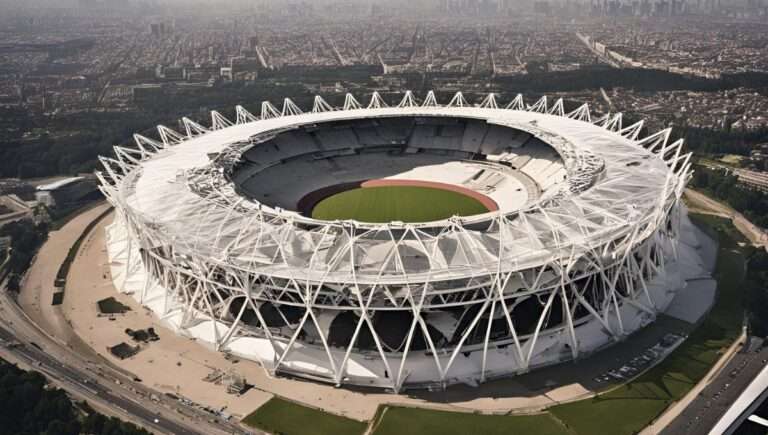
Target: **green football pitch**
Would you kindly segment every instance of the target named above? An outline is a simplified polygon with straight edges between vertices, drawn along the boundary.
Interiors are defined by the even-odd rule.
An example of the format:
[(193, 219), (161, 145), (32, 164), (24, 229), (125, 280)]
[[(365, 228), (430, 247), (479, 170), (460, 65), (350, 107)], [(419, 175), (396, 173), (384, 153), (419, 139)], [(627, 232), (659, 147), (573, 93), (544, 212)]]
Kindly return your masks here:
[(435, 188), (418, 186), (379, 186), (357, 188), (333, 195), (320, 201), (312, 210), (312, 217), (317, 219), (334, 220), (354, 219), (362, 222), (381, 223), (395, 221), (412, 222), (428, 222), (447, 218), (455, 215), (466, 216), (484, 213), (489, 210), (475, 198), (457, 192)]

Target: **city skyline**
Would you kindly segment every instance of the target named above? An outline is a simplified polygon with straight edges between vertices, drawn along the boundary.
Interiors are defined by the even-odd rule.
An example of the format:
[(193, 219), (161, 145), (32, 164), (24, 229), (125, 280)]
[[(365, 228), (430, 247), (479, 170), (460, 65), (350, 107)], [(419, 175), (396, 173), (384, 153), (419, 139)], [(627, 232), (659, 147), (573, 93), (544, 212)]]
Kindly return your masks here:
[(0, 411), (0, 432), (61, 434), (298, 435), (454, 435), (485, 434), (610, 435), (744, 432), (768, 426), (768, 161), (768, 0), (28, 0), (0, 0), (0, 378), (0, 398), (29, 392)]

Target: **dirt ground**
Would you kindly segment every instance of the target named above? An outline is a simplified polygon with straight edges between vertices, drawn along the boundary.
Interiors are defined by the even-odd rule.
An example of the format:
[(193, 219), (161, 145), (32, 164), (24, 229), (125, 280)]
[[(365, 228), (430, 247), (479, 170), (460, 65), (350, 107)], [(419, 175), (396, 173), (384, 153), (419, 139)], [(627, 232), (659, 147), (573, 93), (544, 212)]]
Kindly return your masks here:
[[(142, 307), (131, 296), (118, 293), (112, 283), (105, 244), (105, 228), (113, 219), (109, 215), (97, 225), (84, 241), (71, 268), (61, 311), (43, 309), (46, 322), (60, 324), (65, 330), (69, 325), (85, 343), (107, 359), (142, 379), (145, 384), (160, 391), (181, 395), (193, 401), (217, 409), (225, 408), (232, 416), (241, 417), (253, 411), (275, 394), (337, 414), (360, 420), (371, 419), (379, 405), (399, 403), (451, 410), (465, 410), (500, 413), (540, 409), (558, 402), (584, 397), (597, 387), (591, 379), (630, 354), (639, 342), (658, 340), (657, 336), (632, 339), (633, 343), (621, 343), (600, 353), (597, 357), (585, 359), (573, 364), (566, 364), (537, 370), (533, 373), (487, 383), (479, 387), (455, 386), (444, 392), (411, 392), (400, 395), (343, 388), (307, 381), (271, 377), (256, 362), (245, 360), (234, 362), (226, 359), (223, 354), (165, 328), (149, 310)], [(110, 354), (106, 348), (122, 342), (132, 343), (125, 329), (143, 329), (153, 326), (160, 337), (159, 341), (141, 345), (142, 351), (130, 358), (121, 361)], [(202, 379), (216, 368), (225, 372), (232, 371), (245, 378), (254, 387), (240, 397), (227, 394), (225, 386), (209, 383)], [(99, 316), (96, 302), (111, 296), (132, 309), (124, 315)], [(45, 302), (49, 296), (42, 295)]]
[[(143, 308), (130, 296), (117, 293), (112, 283), (105, 245), (105, 227), (113, 220), (109, 216), (97, 225), (84, 242), (71, 269), (62, 310), (67, 322), (84, 341), (101, 355), (142, 379), (144, 383), (160, 391), (181, 395), (196, 402), (218, 408), (225, 407), (235, 416), (245, 416), (268, 400), (273, 393), (339, 414), (360, 420), (371, 419), (380, 404), (393, 403), (427, 404), (446, 409), (472, 409), (501, 412), (519, 408), (535, 408), (550, 405), (555, 401), (588, 393), (585, 387), (575, 384), (550, 389), (543, 394), (532, 393), (527, 387), (518, 382), (502, 381), (504, 395), (489, 388), (487, 397), (479, 397), (476, 387), (470, 399), (457, 388), (443, 403), (433, 403), (429, 399), (415, 396), (355, 391), (307, 381), (271, 377), (255, 362), (244, 360), (234, 363), (226, 359), (224, 355), (194, 341), (178, 335), (162, 326), (148, 309)], [(153, 326), (160, 337), (160, 341), (142, 345), (142, 351), (127, 360), (118, 360), (107, 351), (107, 347), (123, 342), (131, 343), (131, 339), (125, 332), (126, 328), (143, 329)], [(239, 397), (227, 394), (225, 386), (202, 381), (215, 368), (225, 371), (233, 370), (255, 387)], [(132, 309), (124, 315), (99, 316), (97, 301), (112, 296)], [(511, 395), (516, 389), (520, 395)]]
[(60, 314), (60, 308), (52, 305), (52, 299), (55, 291), (54, 284), (58, 270), (71, 248), (87, 226), (91, 222), (110, 207), (106, 202), (76, 216), (59, 230), (49, 232), (48, 238), (35, 257), (44, 261), (34, 261), (24, 278), (18, 300), (27, 315), (51, 335), (63, 342), (68, 342), (73, 338), (71, 330)]

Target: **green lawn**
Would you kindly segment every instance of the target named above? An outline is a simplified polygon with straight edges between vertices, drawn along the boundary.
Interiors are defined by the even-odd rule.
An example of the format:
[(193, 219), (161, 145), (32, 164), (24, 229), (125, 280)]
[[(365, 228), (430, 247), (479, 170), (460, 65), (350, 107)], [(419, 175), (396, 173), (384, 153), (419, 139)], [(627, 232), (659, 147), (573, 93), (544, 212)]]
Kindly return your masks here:
[(691, 216), (695, 223), (705, 226), (708, 233), (717, 236), (720, 242), (715, 275), (719, 282), (717, 301), (705, 320), (694, 330), (686, 341), (661, 363), (633, 381), (594, 398), (550, 408), (546, 414), (530, 416), (485, 416), (395, 408), (387, 408), (373, 435), (438, 434), (530, 434), (627, 435), (637, 433), (659, 415), (674, 401), (682, 397), (705, 375), (721, 354), (740, 334), (743, 316), (743, 293), (741, 285), (745, 275), (745, 258), (737, 243), (742, 238), (728, 221), (714, 216)]
[(701, 325), (693, 331), (689, 338), (664, 361), (635, 380), (596, 398), (550, 408), (550, 412), (578, 434), (590, 434), (599, 433), (607, 427), (611, 427), (611, 433), (617, 435), (636, 433), (664, 411), (672, 402), (681, 398), (705, 375), (721, 354), (740, 334), (743, 316), (743, 293), (741, 284), (744, 279), (744, 257), (736, 242), (731, 224), (722, 218), (696, 216), (696, 224), (705, 225), (718, 233), (720, 242), (715, 274), (719, 284), (716, 304)]
[(272, 398), (268, 402), (246, 417), (243, 421), (246, 425), (276, 434), (287, 435), (361, 435), (366, 427), (366, 423), (324, 412), (313, 408), (305, 407), (289, 401), (278, 398)]
[(374, 428), (373, 435), (448, 435), (452, 434), (473, 435), (552, 435), (568, 434), (567, 430), (549, 414), (529, 415), (521, 416), (483, 415), (398, 407), (388, 407)]
[[(627, 435), (637, 433), (659, 415), (674, 401), (682, 397), (706, 374), (722, 353), (740, 334), (743, 317), (744, 296), (742, 286), (745, 276), (745, 257), (737, 242), (744, 240), (727, 220), (710, 216), (691, 215), (692, 220), (720, 240), (715, 275), (719, 283), (716, 303), (704, 321), (694, 330), (686, 341), (661, 363), (631, 382), (593, 398), (551, 408), (543, 414), (520, 416), (492, 416), (398, 407), (381, 407), (374, 420), (373, 435), (495, 435), (529, 434), (534, 435), (594, 435), (598, 434)], [(291, 435), (361, 434), (365, 428), (363, 423), (327, 414), (277, 399), (273, 399), (243, 420), (248, 424), (268, 431)]]
[(740, 167), (741, 165), (742, 160), (744, 160), (744, 156), (731, 154), (726, 154), (718, 160), (722, 162), (729, 165), (733, 166)]
[(464, 216), (486, 213), (488, 209), (476, 199), (453, 191), (417, 186), (379, 186), (353, 189), (333, 195), (320, 201), (312, 211), (312, 217), (325, 220), (352, 219), (365, 222), (382, 223), (394, 221), (413, 222), (425, 222), (443, 219), (456, 215)]

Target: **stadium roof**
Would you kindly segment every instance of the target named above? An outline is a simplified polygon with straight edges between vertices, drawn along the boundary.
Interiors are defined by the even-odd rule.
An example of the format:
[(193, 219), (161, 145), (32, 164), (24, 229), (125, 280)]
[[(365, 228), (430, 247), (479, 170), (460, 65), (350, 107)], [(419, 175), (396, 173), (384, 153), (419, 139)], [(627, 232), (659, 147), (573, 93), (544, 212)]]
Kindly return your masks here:
[[(683, 189), (689, 171), (688, 156), (681, 153), (682, 141), (668, 143), (670, 129), (639, 138), (644, 123), (623, 127), (621, 113), (592, 121), (586, 104), (570, 114), (563, 113), (561, 100), (548, 108), (546, 98), (527, 108), (519, 97), (506, 109), (498, 108), (492, 95), (478, 107), (468, 106), (459, 93), (448, 106), (439, 106), (428, 96), (423, 105), (416, 105), (409, 92), (398, 107), (385, 107), (376, 93), (367, 109), (348, 97), (344, 110), (335, 110), (317, 96), (312, 113), (302, 113), (287, 99), (282, 114), (267, 102), (258, 118), (238, 106), (236, 124), (213, 112), (213, 124), (209, 129), (185, 118), (186, 135), (159, 126), (162, 142), (136, 136), (138, 149), (116, 147), (118, 160), (104, 158), (103, 191), (129, 208), (158, 244), (172, 243), (177, 253), (287, 278), (342, 282), (354, 279), (357, 283), (397, 281), (424, 278), (434, 281), (508, 270), (518, 270), (595, 249), (603, 249), (609, 242), (617, 252), (651, 235)], [(192, 190), (189, 170), (210, 167), (212, 156), (226, 151), (231, 144), (262, 134), (307, 124), (330, 121), (395, 116), (439, 116), (472, 118), (527, 131), (552, 146), (560, 153), (568, 173), (568, 183), (559, 193), (524, 210), (418, 224), (371, 224), (351, 221), (337, 222), (319, 221), (238, 196), (231, 184), (214, 183), (215, 171), (211, 171), (211, 187), (204, 196)], [(471, 230), (469, 224), (486, 220), (487, 230)]]

